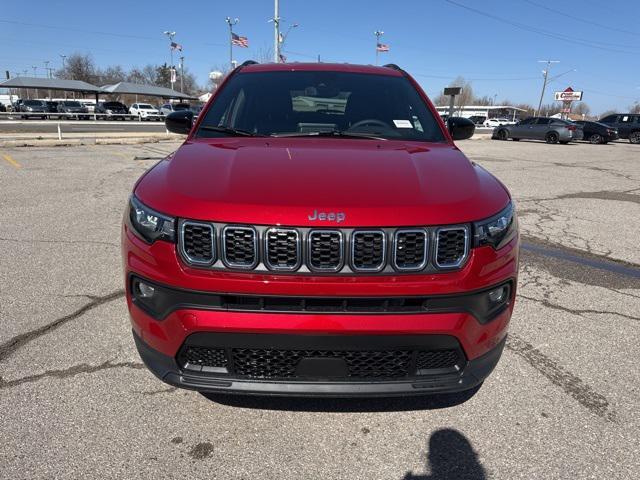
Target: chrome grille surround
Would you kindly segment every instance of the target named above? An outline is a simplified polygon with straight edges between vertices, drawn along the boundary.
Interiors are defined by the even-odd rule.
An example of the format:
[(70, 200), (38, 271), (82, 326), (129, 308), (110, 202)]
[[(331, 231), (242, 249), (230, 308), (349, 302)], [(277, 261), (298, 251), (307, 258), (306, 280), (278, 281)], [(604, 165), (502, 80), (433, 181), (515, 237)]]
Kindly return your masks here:
[[(387, 249), (386, 234), (383, 230), (379, 230), (356, 230), (352, 233), (350, 241), (351, 243), (351, 248), (350, 252), (351, 256), (351, 268), (357, 272), (378, 272), (385, 268), (386, 260), (386, 251)], [(357, 237), (373, 236), (377, 236), (380, 235), (382, 240), (380, 259), (378, 263), (373, 266), (357, 266), (356, 251), (358, 247), (357, 242)], [(370, 253), (366, 252), (366, 255), (374, 255), (373, 251)], [(375, 246), (370, 248), (375, 249)]]
[[(259, 262), (258, 237), (258, 233), (254, 227), (241, 225), (226, 225), (222, 231), (222, 237), (221, 241), (222, 245), (222, 260), (226, 266), (231, 268), (248, 269), (252, 269), (256, 267)], [(251, 262), (244, 262), (230, 261), (228, 258), (230, 249), (227, 244), (227, 237), (230, 231), (243, 232), (250, 232), (252, 235), (252, 256), (253, 258)]]
[[(289, 228), (271, 227), (266, 230), (263, 235), (264, 243), (264, 252), (263, 259), (264, 263), (268, 269), (276, 271), (294, 271), (298, 269), (302, 262), (301, 234), (296, 228)], [(272, 264), (270, 257), (271, 253), (272, 238), (272, 234), (276, 234), (276, 237), (293, 234), (295, 237), (294, 243), (296, 263), (282, 265), (277, 262)], [(282, 239), (275, 238), (273, 241), (277, 242)], [(286, 248), (288, 248), (289, 239), (284, 240), (287, 242)], [(275, 254), (278, 256), (283, 252)]]
[[(438, 269), (456, 269), (461, 267), (465, 263), (469, 253), (470, 237), (469, 227), (466, 225), (457, 225), (455, 226), (439, 227), (435, 229), (435, 252), (433, 262)], [(458, 256), (456, 260), (454, 261), (443, 262), (439, 260), (441, 252), (441, 243), (444, 243), (444, 239), (441, 238), (441, 234), (451, 233), (452, 232), (463, 232), (464, 249), (462, 255)]]
[(185, 239), (185, 230), (191, 227), (203, 229), (209, 229), (210, 235), (209, 233), (211, 253), (211, 258), (206, 260), (197, 258), (187, 252), (188, 248), (184, 241), (180, 242), (179, 249), (180, 253), (187, 262), (194, 265), (206, 266), (211, 265), (216, 261), (216, 247), (215, 230), (214, 226), (209, 223), (189, 220), (182, 223), (179, 230), (181, 239)]
[[(400, 271), (413, 272), (422, 270), (427, 264), (429, 260), (429, 233), (423, 228), (402, 228), (395, 231), (393, 238), (392, 260), (394, 268)], [(410, 234), (422, 235), (424, 244), (422, 250), (422, 260), (421, 262), (408, 265), (401, 265), (398, 261), (398, 254), (401, 247), (399, 244), (400, 240), (398, 239), (403, 235), (407, 235)], [(419, 253), (418, 249), (415, 253)]]
[[(307, 235), (307, 263), (310, 270), (316, 272), (339, 272), (344, 266), (345, 260), (344, 236), (343, 231), (331, 229), (315, 229), (309, 231)], [(324, 267), (314, 263), (314, 257), (317, 253), (314, 249), (314, 237), (320, 235), (327, 235), (331, 236), (336, 234), (339, 238), (339, 258), (335, 265), (336, 266), (330, 266)], [(330, 239), (329, 242), (334, 241)], [(318, 253), (318, 254), (322, 255), (322, 253)]]

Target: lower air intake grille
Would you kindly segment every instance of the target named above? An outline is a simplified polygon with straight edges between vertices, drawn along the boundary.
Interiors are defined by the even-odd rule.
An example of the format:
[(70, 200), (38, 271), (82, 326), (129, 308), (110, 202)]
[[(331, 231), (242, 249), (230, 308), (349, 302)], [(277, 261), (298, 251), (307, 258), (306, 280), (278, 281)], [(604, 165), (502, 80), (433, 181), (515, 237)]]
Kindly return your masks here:
[(463, 227), (459, 227), (451, 228), (447, 227), (438, 229), (436, 235), (436, 266), (445, 268), (449, 267), (453, 268), (458, 267), (462, 264), (466, 257), (468, 248), (468, 238), (467, 229)]
[(212, 367), (223, 368), (227, 366), (227, 357), (224, 349), (214, 349), (206, 347), (190, 346), (186, 346), (181, 351), (178, 357), (178, 361), (183, 368), (192, 369), (198, 367)]
[(244, 268), (253, 268), (257, 263), (257, 239), (256, 232), (253, 228), (245, 227), (226, 226), (223, 231), (223, 259), (226, 264), (231, 267)]
[(352, 237), (352, 265), (355, 271), (379, 271), (384, 267), (385, 259), (385, 233), (381, 231), (355, 231)]
[(187, 223), (185, 222), (182, 229), (182, 244), (183, 254), (189, 262), (197, 264), (209, 264), (213, 262), (214, 258), (214, 239), (213, 226), (207, 224), (193, 223)]
[(308, 239), (309, 244), (308, 261), (310, 268), (317, 271), (338, 271), (342, 266), (344, 257), (342, 235), (341, 231), (329, 230), (314, 230), (309, 232)]
[(238, 375), (256, 378), (288, 378), (296, 376), (296, 369), (301, 359), (306, 358), (340, 358), (344, 360), (348, 368), (348, 377), (363, 378), (394, 378), (408, 376), (412, 355), (412, 351), (343, 351), (321, 350), (286, 350), (264, 349), (234, 348), (233, 353), (234, 372)]
[(429, 351), (422, 351), (418, 353), (417, 364), (417, 369), (420, 370), (434, 369), (451, 368), (458, 364), (460, 359), (458, 351), (451, 349), (453, 350)]

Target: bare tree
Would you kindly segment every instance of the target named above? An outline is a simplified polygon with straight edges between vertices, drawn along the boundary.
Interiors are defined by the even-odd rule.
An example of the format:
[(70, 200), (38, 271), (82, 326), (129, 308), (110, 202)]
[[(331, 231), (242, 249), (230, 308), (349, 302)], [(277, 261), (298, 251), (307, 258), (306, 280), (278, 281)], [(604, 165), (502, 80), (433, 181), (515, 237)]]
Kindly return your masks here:
[(640, 113), (640, 102), (637, 102), (637, 100), (634, 104), (628, 107), (629, 113), (637, 114)]
[(74, 80), (79, 80), (91, 83), (95, 82), (97, 78), (95, 65), (92, 57), (88, 54), (75, 53), (68, 56), (66, 60), (64, 69), (60, 69), (56, 72), (56, 76), (59, 78)]
[(590, 108), (587, 103), (582, 102), (578, 102), (572, 110), (573, 113), (586, 116), (591, 112)]

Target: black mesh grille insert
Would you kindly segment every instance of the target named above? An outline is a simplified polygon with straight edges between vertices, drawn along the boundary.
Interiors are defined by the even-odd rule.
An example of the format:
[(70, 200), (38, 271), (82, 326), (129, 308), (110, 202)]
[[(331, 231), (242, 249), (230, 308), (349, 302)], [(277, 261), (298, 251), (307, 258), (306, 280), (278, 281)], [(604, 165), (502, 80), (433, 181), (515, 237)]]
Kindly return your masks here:
[(395, 263), (397, 268), (407, 270), (420, 269), (426, 264), (426, 247), (427, 239), (425, 230), (409, 230), (397, 232), (395, 239)]
[(328, 270), (330, 271), (337, 270), (342, 266), (343, 260), (343, 253), (341, 232), (335, 231), (324, 231), (316, 230), (309, 233), (309, 257), (308, 261), (311, 268), (318, 270)]
[(257, 262), (257, 250), (256, 234), (255, 230), (245, 227), (226, 227), (224, 231), (224, 259), (227, 264), (233, 267), (237, 267), (252, 268)]
[(424, 351), (418, 352), (417, 365), (417, 370), (451, 368), (458, 364), (459, 359), (459, 355), (458, 351), (451, 349), (452, 350), (428, 351)]
[(223, 368), (227, 366), (227, 357), (224, 349), (215, 349), (206, 347), (192, 346), (185, 346), (181, 351), (178, 357), (179, 363), (183, 368), (204, 367), (216, 367)]
[(457, 228), (453, 229), (443, 229), (438, 231), (437, 238), (437, 244), (436, 261), (438, 265), (442, 267), (451, 266), (457, 266), (463, 259), (466, 253), (466, 230), (463, 228)]
[(289, 350), (242, 348), (233, 348), (233, 364), (235, 374), (255, 378), (288, 378), (296, 376), (296, 368), (302, 358), (343, 358), (348, 368), (348, 377), (355, 378), (394, 378), (408, 376), (412, 355), (411, 351), (398, 350), (384, 351), (345, 351), (323, 350)]
[(300, 262), (300, 255), (298, 238), (298, 234), (296, 230), (284, 229), (269, 229), (266, 235), (266, 257), (267, 263), (270, 268), (291, 270), (297, 268)]
[(188, 257), (189, 261), (197, 263), (211, 263), (214, 259), (213, 236), (213, 227), (209, 225), (186, 223), (184, 226), (182, 243), (184, 252)]
[(380, 269), (384, 266), (385, 249), (385, 235), (383, 232), (371, 231), (365, 232), (354, 232), (352, 238), (352, 261), (353, 267), (357, 270), (367, 270), (376, 271)]

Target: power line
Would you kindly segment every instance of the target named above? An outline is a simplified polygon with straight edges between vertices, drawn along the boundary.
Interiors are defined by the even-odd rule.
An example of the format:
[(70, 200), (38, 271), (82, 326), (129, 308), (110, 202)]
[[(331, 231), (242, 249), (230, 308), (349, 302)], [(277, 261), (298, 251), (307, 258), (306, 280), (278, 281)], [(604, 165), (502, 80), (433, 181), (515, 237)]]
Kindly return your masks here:
[(444, 0), (450, 4), (477, 14), (517, 28), (544, 36), (570, 43), (597, 49), (619, 53), (635, 55), (639, 53), (618, 49), (610, 48), (602, 45), (609, 45), (620, 46), (624, 48), (638, 48), (634, 46), (613, 44), (606, 44), (603, 42), (599, 45), (591, 41), (575, 37), (571, 37), (535, 27), (517, 22), (484, 12), (452, 0)]
[(581, 22), (587, 24), (610, 30), (633, 35), (640, 36), (640, 33), (610, 26), (577, 17), (572, 14), (569, 14), (565, 12), (551, 8), (533, 1), (531, 0), (524, 0), (525, 2), (550, 12), (570, 18), (575, 21)]

